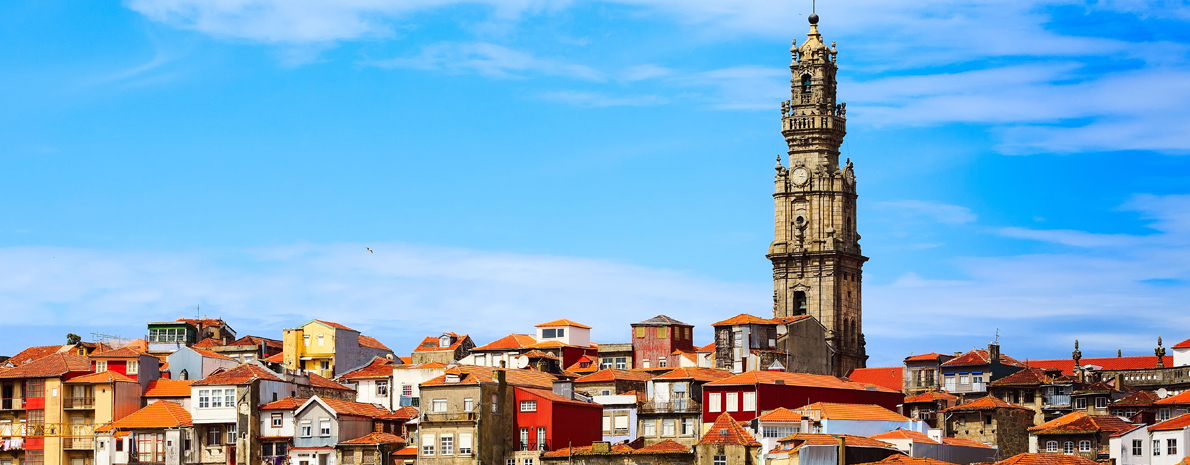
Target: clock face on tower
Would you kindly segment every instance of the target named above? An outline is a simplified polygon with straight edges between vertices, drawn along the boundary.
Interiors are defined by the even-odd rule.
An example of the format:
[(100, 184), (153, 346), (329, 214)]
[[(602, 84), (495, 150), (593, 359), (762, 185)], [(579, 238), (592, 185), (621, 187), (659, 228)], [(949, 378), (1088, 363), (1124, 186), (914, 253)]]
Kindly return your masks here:
[(808, 173), (806, 169), (798, 167), (791, 174), (791, 178), (794, 183), (795, 184), (800, 186), (805, 184), (808, 179)]
[(849, 186), (850, 185), (854, 185), (855, 181), (855, 176), (854, 172), (850, 166), (846, 168), (844, 176)]

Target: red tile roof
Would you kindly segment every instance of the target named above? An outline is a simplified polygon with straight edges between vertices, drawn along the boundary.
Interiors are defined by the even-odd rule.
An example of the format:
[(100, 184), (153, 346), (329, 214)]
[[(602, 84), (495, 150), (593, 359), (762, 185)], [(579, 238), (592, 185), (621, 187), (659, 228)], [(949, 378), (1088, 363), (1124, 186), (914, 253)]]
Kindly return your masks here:
[(220, 373), (211, 375), (202, 380), (194, 382), (191, 386), (218, 385), (241, 385), (250, 384), (253, 380), (258, 379), (273, 381), (283, 381), (270, 371), (252, 363), (245, 363)]
[(874, 404), (848, 404), (838, 403), (816, 402), (797, 409), (801, 411), (816, 410), (820, 412), (823, 419), (851, 420), (886, 421), (905, 422), (911, 419)]
[(811, 318), (811, 315), (797, 315), (793, 316), (776, 317), (771, 320), (780, 324), (787, 324), (802, 320)]
[(372, 348), (379, 349), (391, 352), (391, 349), (386, 346), (376, 339), (370, 336), (360, 335), (358, 338), (358, 342), (361, 347), (367, 347)]
[(712, 326), (730, 326), (751, 324), (770, 325), (774, 325), (778, 322), (771, 320), (751, 315), (744, 313), (746, 314), (740, 314), (734, 317), (712, 324)]
[(269, 348), (283, 348), (283, 342), (278, 340), (248, 335), (226, 345), (229, 346), (259, 346), (263, 345)]
[(272, 363), (284, 363), (284, 352), (279, 353), (275, 354), (264, 359), (264, 361)]
[(761, 444), (732, 418), (730, 414), (725, 412), (720, 415), (697, 443), (699, 445), (729, 445), (760, 446)]
[(904, 455), (892, 455), (877, 462), (868, 462), (874, 464), (905, 465), (958, 465), (953, 463), (924, 457), (918, 458), (911, 457)]
[(761, 415), (758, 418), (759, 421), (768, 422), (801, 422), (802, 414), (783, 407), (779, 407)]
[(413, 351), (414, 353), (421, 352), (449, 351), (454, 352), (463, 342), (467, 335), (460, 336), (452, 332), (442, 334), (451, 336), (456, 341), (446, 347), (440, 347), (440, 340), (441, 336), (429, 336), (423, 339), (423, 341), (417, 345)]
[(990, 395), (985, 397), (963, 404), (945, 409), (944, 412), (957, 411), (982, 411), (999, 409), (1004, 408), (1024, 410), (1033, 411), (1025, 407), (1007, 403), (993, 396)]
[(931, 353), (907, 356), (904, 360), (906, 362), (934, 361), (947, 357), (953, 357), (949, 355), (931, 352)]
[(67, 382), (75, 383), (102, 384), (116, 382), (123, 382), (136, 383), (137, 381), (117, 372), (107, 371), (102, 371), (104, 372), (93, 373), (72, 378)]
[(403, 420), (408, 420), (413, 419), (418, 417), (419, 413), (418, 408), (410, 406), (405, 406), (398, 409), (386, 418), (392, 419)]
[(608, 368), (596, 372), (592, 374), (580, 377), (574, 381), (576, 384), (587, 383), (600, 383), (611, 382), (619, 380), (647, 381), (653, 377), (650, 374), (642, 372), (632, 372), (623, 370)]
[[(1089, 365), (1101, 366), (1105, 370), (1154, 369), (1157, 365), (1157, 358), (1153, 356), (1132, 356), (1126, 357), (1082, 358), (1079, 363), (1084, 366)], [(1027, 362), (1029, 366), (1048, 368), (1061, 369), (1064, 374), (1073, 375), (1074, 363), (1072, 359), (1057, 359), (1053, 360), (1035, 360)], [(1168, 367), (1173, 366), (1173, 356), (1165, 356), (1164, 365)]]
[(407, 365), (412, 363), (412, 357), (410, 356), (399, 356), (395, 358), (399, 359), (402, 363), (402, 364)]
[(1173, 396), (1172, 396), (1159, 400), (1154, 403), (1156, 405), (1175, 405), (1190, 404), (1190, 390), (1189, 390)]
[(411, 457), (416, 458), (418, 451), (417, 446), (410, 446), (404, 448), (397, 451), (392, 452), (391, 455), (395, 457)]
[(405, 439), (399, 436), (390, 433), (376, 432), (372, 432), (362, 437), (342, 442), (338, 444), (345, 445), (367, 445), (390, 444), (404, 444), (408, 442)]
[(1058, 382), (1072, 382), (1076, 380), (1068, 375), (1059, 375), (1056, 369), (1049, 369), (1030, 366), (998, 380), (992, 382), (988, 385), (995, 387), (1000, 386), (1038, 386)]
[(138, 358), (144, 353), (126, 347), (119, 348), (100, 352), (94, 352), (89, 356), (93, 359), (102, 359), (125, 358), (133, 359)]
[(701, 347), (697, 347), (696, 350), (699, 352), (713, 352), (716, 350), (716, 346), (714, 342), (711, 343)]
[(222, 341), (212, 338), (208, 337), (190, 346), (192, 347), (203, 348), (220, 347), (224, 345)]
[(311, 372), (308, 375), (310, 384), (312, 387), (336, 390), (349, 391), (355, 391), (354, 389), (331, 380)]
[[(547, 373), (530, 370), (504, 369), (498, 369), (490, 367), (460, 365), (446, 370), (444, 374), (422, 383), (422, 387), (442, 385), (459, 385), (496, 384), (496, 372), (501, 371), (505, 373), (507, 384), (517, 386), (539, 387), (545, 389), (552, 389), (554, 376)], [(458, 376), (460, 380), (456, 383), (446, 382), (449, 376)]]
[(1110, 404), (1111, 407), (1133, 407), (1131, 406), (1145, 407), (1150, 406), (1160, 399), (1159, 395), (1154, 392), (1148, 391), (1138, 391), (1115, 401)]
[(521, 334), (512, 334), (485, 345), (472, 349), (475, 351), (509, 349), (522, 349), (536, 344), (537, 342), (533, 336)]
[(396, 362), (382, 357), (374, 357), (372, 361), (367, 365), (359, 369), (347, 373), (340, 376), (339, 379), (345, 380), (362, 379), (382, 379), (392, 376)]
[(91, 362), (87, 357), (70, 354), (51, 354), (0, 372), (0, 378), (6, 379), (25, 378), (45, 378), (58, 377), (68, 373), (82, 373), (91, 371)]
[(906, 398), (903, 403), (903, 404), (943, 401), (957, 401), (958, 397), (946, 392), (936, 391), (929, 392)]
[(533, 350), (521, 355), (527, 358), (544, 358), (556, 360), (560, 360), (557, 356), (537, 350)]
[(994, 447), (980, 442), (963, 438), (943, 437), (941, 442), (946, 445), (991, 449)]
[(344, 325), (338, 323), (315, 319), (312, 321), (316, 321), (332, 328), (353, 331), (357, 331)]
[(903, 390), (903, 378), (904, 366), (896, 367), (866, 368), (853, 369), (847, 377), (853, 381), (881, 386), (892, 390), (899, 391)]
[(564, 319), (560, 319), (535, 325), (537, 327), (546, 327), (567, 326), (571, 326), (586, 329), (591, 329), (591, 327), (580, 323), (575, 322), (571, 320), (563, 318)]
[(678, 453), (686, 453), (691, 452), (691, 449), (687, 446), (666, 438), (665, 440), (659, 442), (633, 451), (634, 454), (655, 454)]
[[(587, 373), (593, 373), (599, 370), (599, 363), (598, 358), (587, 355), (582, 355), (576, 362), (565, 370), (568, 371), (580, 374)], [(588, 364), (585, 368), (580, 365), (585, 362)]]
[(861, 436), (834, 434), (796, 433), (779, 440), (779, 442), (790, 447), (780, 447), (778, 448), (786, 451), (795, 449), (803, 445), (838, 445), (840, 442), (840, 438), (845, 439), (846, 446), (851, 447), (870, 447), (890, 449), (896, 450), (895, 446), (889, 443)]
[(294, 410), (304, 404), (310, 398), (302, 398), (288, 397), (267, 403), (259, 407), (260, 410)]
[(899, 429), (896, 430), (869, 436), (870, 438), (882, 440), (899, 439), (908, 439), (914, 442), (929, 444), (939, 444), (939, 442), (932, 439), (925, 434), (916, 431)]
[(560, 403), (594, 406), (602, 408), (599, 404), (571, 399), (557, 394), (552, 391), (552, 389), (532, 388), (522, 387), (516, 387), (514, 389), (529, 393), (554, 403)]
[(189, 397), (191, 393), (190, 385), (195, 381), (191, 380), (176, 380), (164, 378), (150, 381), (145, 390), (143, 397), (153, 398), (160, 397)]
[(566, 457), (571, 455), (578, 456), (601, 455), (612, 455), (631, 454), (635, 450), (624, 444), (611, 444), (607, 453), (594, 452), (592, 446), (570, 447), (547, 452), (541, 455), (544, 457)]
[(158, 429), (173, 428), (191, 425), (191, 415), (185, 408), (174, 402), (155, 402), (121, 419), (96, 429), (100, 431), (124, 430), (133, 429)]
[(1187, 339), (1171, 347), (1173, 349), (1179, 349), (1190, 348), (1190, 339)]
[(1032, 434), (1041, 435), (1056, 435), (1102, 433), (1112, 434), (1133, 429), (1136, 426), (1113, 415), (1089, 415), (1082, 412), (1074, 412), (1028, 429)]
[(231, 358), (224, 355), (200, 348), (194, 348), (193, 345), (190, 349), (204, 357), (211, 358), (226, 360), (236, 360)]
[(208, 318), (198, 319), (191, 319), (181, 318), (175, 321), (179, 322), (183, 322), (199, 327), (203, 328), (215, 326), (225, 326), (226, 324), (223, 320), (219, 319), (212, 319)]
[[(942, 366), (974, 366), (990, 364), (991, 359), (989, 353), (986, 349), (974, 349), (942, 364)], [(1006, 355), (1000, 354), (1000, 363), (1004, 365), (1019, 366), (1025, 366), (1024, 364)]]
[(1022, 453), (999, 462), (997, 462), (993, 465), (1100, 465), (1099, 463), (1081, 456), (1046, 453)]
[(1157, 424), (1153, 425), (1148, 428), (1149, 431), (1162, 431), (1181, 430), (1190, 427), (1190, 413), (1186, 413)]
[(321, 401), (338, 415), (345, 415), (372, 418), (382, 418), (390, 416), (394, 413), (375, 404), (363, 403), (347, 401), (337, 399), (318, 397)]
[(35, 346), (27, 348), (10, 357), (6, 363), (10, 363), (14, 366), (19, 366), (56, 353), (63, 347), (60, 345), (52, 345), (50, 346)]
[(873, 384), (858, 382), (826, 375), (820, 375), (766, 371), (750, 371), (706, 384), (710, 386), (733, 385), (779, 384), (778, 381), (782, 381), (784, 385), (795, 386), (816, 387), (836, 389), (859, 390), (867, 391), (872, 390), (886, 392), (899, 392), (899, 390), (893, 390)]

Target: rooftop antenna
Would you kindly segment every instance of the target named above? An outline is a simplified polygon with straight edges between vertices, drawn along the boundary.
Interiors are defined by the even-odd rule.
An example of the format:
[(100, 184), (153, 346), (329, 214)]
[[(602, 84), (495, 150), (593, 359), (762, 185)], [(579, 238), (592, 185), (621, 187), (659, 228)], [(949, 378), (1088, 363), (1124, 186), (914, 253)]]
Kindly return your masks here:
[(200, 304), (196, 305), (196, 319), (201, 319), (200, 306)]
[(998, 342), (1000, 330), (999, 328), (996, 328), (996, 334), (995, 341), (994, 343), (998, 345)]

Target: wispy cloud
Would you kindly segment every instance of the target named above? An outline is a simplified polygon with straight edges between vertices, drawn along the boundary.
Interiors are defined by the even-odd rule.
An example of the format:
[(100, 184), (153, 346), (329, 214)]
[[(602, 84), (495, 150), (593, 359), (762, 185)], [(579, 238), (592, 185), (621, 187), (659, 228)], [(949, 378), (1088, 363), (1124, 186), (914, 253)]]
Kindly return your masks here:
[(877, 202), (874, 207), (879, 210), (883, 210), (904, 216), (911, 217), (926, 218), (939, 223), (950, 225), (957, 225), (969, 223), (976, 221), (977, 217), (969, 208), (961, 206), (930, 201), (914, 200), (891, 201)]
[(615, 96), (592, 92), (562, 91), (553, 91), (542, 94), (545, 99), (582, 107), (604, 107), (627, 106), (652, 106), (666, 103), (666, 100), (655, 95), (629, 96)]
[[(377, 336), (397, 350), (407, 350), (423, 336), (449, 330), (468, 333), (480, 341), (529, 330), (534, 324), (563, 316), (594, 325), (596, 340), (621, 341), (629, 323), (665, 312), (705, 328), (719, 316), (765, 308), (766, 286), (718, 281), (671, 270), (655, 269), (602, 260), (425, 247), (391, 243), (370, 243), (376, 254), (368, 254), (364, 244), (302, 244), (261, 249), (208, 251), (191, 253), (115, 252), (81, 249), (38, 247), (0, 247), (0, 308), (5, 308), (7, 325), (54, 325), (86, 331), (87, 321), (126, 321), (126, 334), (138, 334), (145, 322), (189, 315), (200, 302), (204, 312), (228, 319), (241, 332), (276, 336), (277, 329), (315, 317), (332, 319)], [(10, 353), (35, 342), (12, 334), (0, 345), (0, 352)], [(466, 315), (462, 318), (438, 318), (434, 315)]]
[(588, 66), (569, 63), (560, 59), (539, 57), (525, 52), (490, 43), (462, 43), (444, 42), (425, 47), (419, 55), (413, 57), (366, 61), (364, 64), (389, 68), (410, 68), (426, 70), (443, 70), (451, 72), (474, 72), (497, 78), (518, 78), (533, 74), (541, 75), (570, 77), (590, 81), (605, 81), (604, 74)]

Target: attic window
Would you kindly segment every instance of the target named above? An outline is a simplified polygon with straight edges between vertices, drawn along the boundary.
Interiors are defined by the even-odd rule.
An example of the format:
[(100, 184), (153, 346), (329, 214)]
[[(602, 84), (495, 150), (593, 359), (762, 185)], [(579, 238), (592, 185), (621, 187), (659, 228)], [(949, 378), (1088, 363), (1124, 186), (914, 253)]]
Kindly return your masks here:
[(460, 376), (457, 374), (447, 374), (444, 380), (448, 383), (458, 383), (460, 380)]
[(449, 347), (451, 344), (451, 337), (448, 335), (444, 335), (440, 337), (439, 342), (439, 347)]

